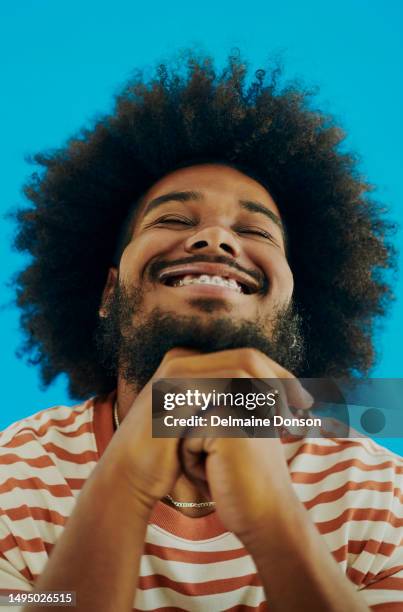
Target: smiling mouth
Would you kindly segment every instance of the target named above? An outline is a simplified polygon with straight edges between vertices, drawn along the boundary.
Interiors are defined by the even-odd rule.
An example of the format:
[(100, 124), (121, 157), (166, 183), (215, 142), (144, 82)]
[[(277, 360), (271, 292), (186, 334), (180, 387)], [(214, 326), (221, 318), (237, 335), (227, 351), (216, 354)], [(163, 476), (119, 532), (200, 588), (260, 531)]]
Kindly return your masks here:
[(167, 279), (163, 284), (169, 287), (187, 287), (191, 285), (202, 285), (206, 286), (209, 285), (215, 287), (222, 287), (226, 289), (231, 289), (239, 293), (249, 293), (248, 288), (232, 278), (225, 277), (216, 275), (212, 276), (208, 274), (187, 274), (183, 276), (175, 276)]
[(194, 287), (202, 287), (213, 292), (221, 290), (231, 291), (240, 294), (248, 295), (258, 293), (263, 289), (264, 283), (262, 278), (261, 282), (253, 277), (256, 272), (250, 274), (225, 263), (206, 261), (194, 261), (190, 262), (179, 262), (166, 266), (156, 276), (159, 283), (173, 288)]
[(242, 294), (249, 294), (253, 293), (251, 288), (239, 281), (229, 277), (218, 275), (211, 275), (203, 273), (201, 274), (185, 274), (168, 277), (162, 280), (162, 284), (172, 287), (182, 287), (194, 285), (199, 285), (219, 287), (229, 289)]

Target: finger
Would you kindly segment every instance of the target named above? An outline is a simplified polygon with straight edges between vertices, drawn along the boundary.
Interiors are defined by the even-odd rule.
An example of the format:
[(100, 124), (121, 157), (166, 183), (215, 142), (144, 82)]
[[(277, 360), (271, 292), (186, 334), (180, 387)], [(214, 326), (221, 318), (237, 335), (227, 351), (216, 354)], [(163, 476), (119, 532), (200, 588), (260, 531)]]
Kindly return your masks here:
[[(187, 363), (186, 359), (193, 356), (200, 355), (200, 352), (195, 349), (191, 349), (182, 347), (176, 347), (169, 350), (164, 356), (159, 366), (153, 375), (152, 380), (159, 378), (168, 378), (173, 376), (167, 375), (161, 375), (161, 369), (163, 370), (169, 363), (171, 367), (178, 362), (180, 366)], [(178, 365), (174, 367), (179, 371)], [(180, 374), (176, 377), (180, 378)], [(183, 362), (184, 357), (185, 361)]]
[[(293, 406), (305, 409), (309, 409), (314, 402), (313, 398), (294, 375), (266, 355), (256, 349), (242, 348), (192, 356), (179, 357), (176, 366), (186, 368), (188, 377), (205, 378), (204, 370), (216, 371), (224, 369), (236, 372), (232, 377), (237, 378), (247, 377), (252, 378), (281, 379), (289, 402)], [(241, 372), (246, 373), (241, 376)]]
[(253, 378), (267, 378), (278, 379), (275, 384), (279, 386), (279, 392), (284, 391), (289, 405), (300, 408), (309, 409), (312, 405), (314, 400), (310, 393), (306, 390), (298, 379), (288, 370), (263, 353), (254, 349), (242, 349), (243, 352), (241, 357), (247, 368)]
[(199, 350), (181, 347), (176, 347), (169, 350), (165, 354), (161, 363), (166, 363), (174, 359), (181, 357), (185, 357), (194, 355), (201, 354)]
[(206, 471), (206, 464), (207, 454), (204, 447), (205, 445), (205, 439), (199, 438), (185, 438), (180, 440), (178, 447), (178, 457), (181, 469), (183, 473), (190, 481), (194, 483), (197, 487), (206, 497), (211, 499)]

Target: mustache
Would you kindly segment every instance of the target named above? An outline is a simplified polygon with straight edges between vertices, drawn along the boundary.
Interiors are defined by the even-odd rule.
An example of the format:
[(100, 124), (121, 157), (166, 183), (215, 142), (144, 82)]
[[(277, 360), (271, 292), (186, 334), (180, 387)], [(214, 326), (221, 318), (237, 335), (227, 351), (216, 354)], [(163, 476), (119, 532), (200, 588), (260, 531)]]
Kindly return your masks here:
[(268, 282), (265, 276), (262, 272), (245, 268), (241, 266), (230, 258), (225, 256), (215, 256), (204, 254), (199, 254), (201, 255), (190, 257), (186, 257), (168, 261), (160, 260), (151, 263), (149, 267), (148, 274), (149, 278), (154, 281), (158, 279), (158, 275), (165, 269), (177, 265), (199, 263), (214, 263), (226, 265), (239, 271), (244, 274), (248, 275), (257, 282), (262, 291), (266, 291), (268, 284)]

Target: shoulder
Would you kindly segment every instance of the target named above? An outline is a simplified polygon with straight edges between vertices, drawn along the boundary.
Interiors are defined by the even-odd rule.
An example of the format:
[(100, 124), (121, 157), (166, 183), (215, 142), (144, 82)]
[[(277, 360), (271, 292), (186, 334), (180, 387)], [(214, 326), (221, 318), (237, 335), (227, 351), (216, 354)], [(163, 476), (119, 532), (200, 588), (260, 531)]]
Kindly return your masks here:
[(43, 410), (12, 424), (0, 433), (0, 586), (22, 585), (15, 587), (26, 590), (43, 569), (52, 546), (60, 534), (75, 504), (76, 497), (97, 461), (98, 456), (93, 429), (93, 419), (94, 403), (92, 399), (74, 406), (57, 406)]
[(71, 407), (61, 405), (45, 409), (12, 424), (0, 433), (0, 493), (3, 504), (7, 495), (21, 495), (24, 490), (36, 490), (63, 483), (75, 484), (73, 478), (86, 478), (89, 470), (96, 464), (98, 456), (93, 427), (94, 400), (91, 399)]
[(287, 439), (284, 444), (286, 455), (291, 469), (306, 467), (307, 471), (314, 471), (326, 469), (330, 469), (334, 472), (348, 470), (354, 468), (369, 472), (377, 472), (381, 470), (389, 471), (389, 475), (399, 479), (403, 473), (403, 458), (367, 437), (358, 437), (356, 438), (307, 438), (295, 440)]
[[(14, 500), (17, 495), (26, 495), (27, 491), (40, 493), (41, 489), (62, 485), (71, 496), (73, 489), (78, 491), (99, 459), (93, 423), (94, 409), (94, 399), (92, 398), (82, 403), (71, 407), (61, 405), (45, 409), (12, 424), (0, 433), (0, 492), (2, 504), (10, 494)], [(60, 490), (55, 488), (54, 497), (58, 496)]]
[(373, 508), (381, 505), (387, 509), (402, 499), (403, 485), (403, 459), (396, 454), (367, 438), (346, 439), (341, 437), (331, 439), (307, 439), (294, 443), (286, 444), (286, 452), (289, 468), (293, 481), (305, 501), (316, 499), (319, 508), (324, 509), (323, 502), (333, 500), (333, 507), (342, 508), (343, 504), (352, 505), (356, 508)]
[(360, 589), (382, 576), (391, 576), (403, 566), (402, 549), (399, 544), (403, 535), (403, 458), (367, 438), (304, 439), (285, 443), (285, 450), (293, 483), (297, 493), (336, 559)]
[(27, 440), (40, 444), (45, 442), (53, 437), (74, 432), (85, 424), (90, 425), (93, 419), (94, 401), (94, 397), (84, 402), (71, 406), (60, 405), (48, 408), (37, 412), (25, 418), (11, 424), (7, 428), (0, 432), (0, 453), (8, 452), (6, 450), (15, 447), (21, 448)]

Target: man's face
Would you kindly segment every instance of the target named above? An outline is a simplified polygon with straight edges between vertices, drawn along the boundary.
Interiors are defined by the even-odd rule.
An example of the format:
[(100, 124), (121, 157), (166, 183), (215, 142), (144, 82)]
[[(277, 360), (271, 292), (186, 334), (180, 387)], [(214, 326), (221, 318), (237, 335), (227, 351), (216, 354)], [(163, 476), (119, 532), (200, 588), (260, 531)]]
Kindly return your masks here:
[(207, 352), (244, 347), (256, 348), (294, 372), (303, 360), (303, 345), (300, 318), (292, 305), (293, 278), (285, 254), (284, 241), (279, 212), (270, 195), (262, 185), (237, 170), (222, 165), (204, 164), (174, 171), (157, 182), (145, 195), (135, 217), (130, 240), (122, 254), (118, 271), (111, 270), (103, 301), (103, 314), (97, 336), (101, 359), (105, 366), (136, 388), (142, 388), (154, 373), (166, 352), (176, 346)]
[(143, 294), (142, 308), (143, 314), (149, 313), (156, 307), (184, 315), (196, 315), (202, 319), (226, 313), (235, 321), (242, 318), (252, 321), (264, 318), (289, 303), (293, 289), (293, 277), (286, 258), (279, 211), (271, 196), (261, 184), (237, 170), (226, 166), (207, 164), (177, 170), (161, 179), (146, 193), (136, 217), (131, 240), (122, 254), (119, 269), (120, 282), (129, 290), (133, 287), (139, 288)]

